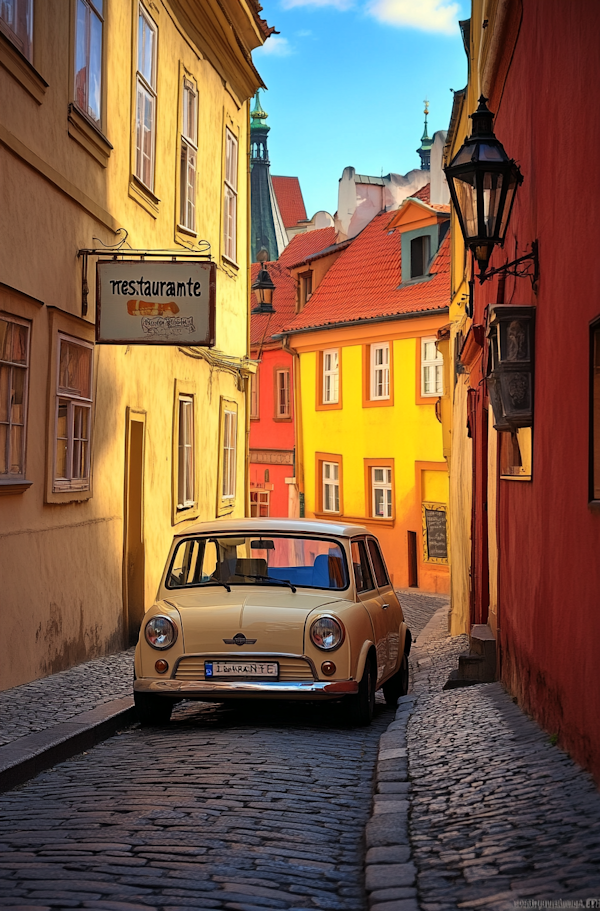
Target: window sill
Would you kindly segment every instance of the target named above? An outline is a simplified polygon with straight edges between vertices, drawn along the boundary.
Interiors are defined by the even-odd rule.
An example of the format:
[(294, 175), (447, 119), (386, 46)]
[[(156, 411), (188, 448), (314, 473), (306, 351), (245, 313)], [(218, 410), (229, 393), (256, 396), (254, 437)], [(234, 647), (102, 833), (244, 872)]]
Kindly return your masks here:
[(186, 521), (195, 521), (199, 518), (198, 503), (195, 503), (188, 507), (176, 507), (172, 519), (172, 526), (176, 525)]
[(316, 411), (325, 411), (342, 410), (342, 402), (316, 402)]
[(10, 478), (0, 480), (0, 496), (16, 495), (24, 493), (32, 486), (33, 482), (24, 479)]
[(67, 504), (75, 502), (82, 502), (92, 499), (92, 493), (91, 486), (86, 489), (79, 489), (57, 488), (53, 487), (46, 493), (46, 503), (51, 504)]
[(180, 233), (188, 236), (194, 238), (198, 238), (198, 232), (185, 226), (181, 224), (178, 224), (176, 230)]
[(234, 260), (229, 257), (225, 254), (222, 254), (222, 258), (225, 263), (236, 270), (237, 271), (240, 267), (238, 263)]
[(133, 175), (130, 182), (128, 195), (141, 205), (152, 217), (156, 218), (159, 213), (159, 207), (160, 199), (134, 175)]
[(0, 63), (30, 95), (40, 106), (44, 99), (48, 84), (21, 52), (15, 47), (7, 36), (0, 29)]
[(106, 168), (113, 146), (100, 130), (75, 104), (71, 103), (68, 109), (68, 135), (81, 145), (90, 155), (96, 159), (101, 166)]
[(287, 417), (284, 417), (274, 416), (272, 421), (279, 423), (292, 423), (292, 418), (291, 416)]
[(367, 408), (372, 407), (391, 407), (395, 404), (392, 398), (388, 398), (386, 399), (365, 399), (363, 402), (363, 407)]
[(332, 511), (314, 511), (314, 518), (325, 519), (338, 518), (344, 516), (343, 512), (339, 511), (336, 512)]

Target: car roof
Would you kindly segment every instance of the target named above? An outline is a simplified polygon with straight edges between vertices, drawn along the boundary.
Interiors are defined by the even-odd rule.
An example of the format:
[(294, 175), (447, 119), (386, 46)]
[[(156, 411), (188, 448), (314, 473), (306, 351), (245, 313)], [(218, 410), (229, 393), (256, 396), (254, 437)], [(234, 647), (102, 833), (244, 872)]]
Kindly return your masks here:
[(369, 533), (365, 526), (313, 519), (274, 518), (245, 518), (218, 520), (197, 523), (176, 534), (175, 537), (186, 537), (192, 535), (217, 533), (221, 534), (234, 533), (254, 534), (266, 532), (271, 533), (277, 532), (286, 534), (295, 533), (306, 535), (314, 534), (350, 537)]

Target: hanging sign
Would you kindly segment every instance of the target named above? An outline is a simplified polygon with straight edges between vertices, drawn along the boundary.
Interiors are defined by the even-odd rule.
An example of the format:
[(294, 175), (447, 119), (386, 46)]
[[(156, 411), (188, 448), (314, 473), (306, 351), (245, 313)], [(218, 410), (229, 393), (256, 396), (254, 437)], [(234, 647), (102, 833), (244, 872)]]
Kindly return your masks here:
[(215, 343), (216, 264), (194, 260), (170, 261), (130, 260), (101, 260), (97, 262), (96, 316), (96, 343), (123, 344), (175, 345), (212, 347)]

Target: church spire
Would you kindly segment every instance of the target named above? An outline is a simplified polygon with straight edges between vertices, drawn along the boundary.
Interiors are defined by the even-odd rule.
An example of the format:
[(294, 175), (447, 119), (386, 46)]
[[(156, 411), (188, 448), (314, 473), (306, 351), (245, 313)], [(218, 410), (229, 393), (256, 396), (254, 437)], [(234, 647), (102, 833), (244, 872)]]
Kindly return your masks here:
[(424, 104), (425, 104), (424, 113), (425, 117), (423, 134), (421, 138), (421, 144), (417, 151), (421, 159), (421, 170), (430, 170), (430, 157), (433, 140), (428, 134), (428, 124), (427, 119), (429, 111), (429, 103), (427, 99), (425, 99)]
[(265, 122), (269, 115), (264, 110), (260, 102), (260, 95), (258, 89), (255, 96), (255, 102), (254, 107), (251, 112), (251, 128), (261, 128), (269, 132), (270, 128)]

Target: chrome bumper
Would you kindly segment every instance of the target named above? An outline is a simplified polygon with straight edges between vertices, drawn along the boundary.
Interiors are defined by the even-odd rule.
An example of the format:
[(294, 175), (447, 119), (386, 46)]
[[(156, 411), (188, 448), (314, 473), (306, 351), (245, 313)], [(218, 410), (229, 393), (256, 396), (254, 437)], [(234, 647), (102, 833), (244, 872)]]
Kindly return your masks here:
[(311, 699), (331, 699), (358, 693), (358, 683), (354, 681), (306, 681), (290, 682), (268, 681), (254, 682), (246, 680), (242, 681), (185, 681), (170, 679), (141, 678), (134, 681), (134, 692), (150, 693), (181, 698), (202, 698), (213, 699), (251, 697)]

